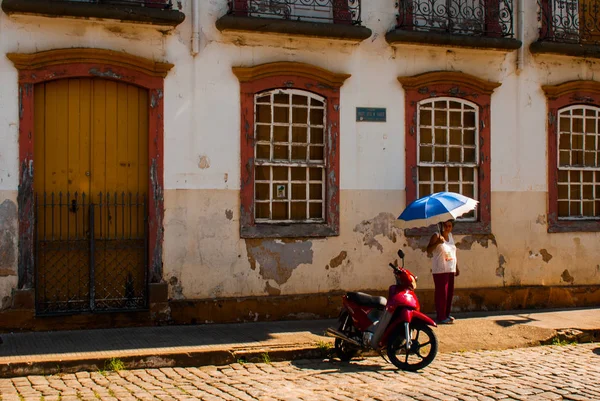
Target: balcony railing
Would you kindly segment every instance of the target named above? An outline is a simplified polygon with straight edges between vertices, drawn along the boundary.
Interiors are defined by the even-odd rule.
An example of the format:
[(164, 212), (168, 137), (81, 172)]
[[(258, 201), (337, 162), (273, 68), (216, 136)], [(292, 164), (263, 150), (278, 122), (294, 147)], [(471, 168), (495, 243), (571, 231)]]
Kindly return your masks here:
[(585, 44), (596, 45), (600, 44), (600, 0), (538, 0), (539, 10), (539, 17), (541, 24), (539, 41), (544, 41), (571, 44)]
[(433, 32), (471, 36), (479, 36), (503, 38), (514, 38), (513, 0), (398, 0), (398, 17), (396, 29), (426, 32)]
[(357, 25), (361, 25), (361, 0), (230, 0), (229, 5), (229, 14), (237, 16), (244, 16), (281, 19), (285, 20)]
[(146, 7), (168, 9), (172, 9), (172, 0), (52, 0), (53, 2), (60, 3), (88, 3), (95, 4), (116, 5), (133, 6)]

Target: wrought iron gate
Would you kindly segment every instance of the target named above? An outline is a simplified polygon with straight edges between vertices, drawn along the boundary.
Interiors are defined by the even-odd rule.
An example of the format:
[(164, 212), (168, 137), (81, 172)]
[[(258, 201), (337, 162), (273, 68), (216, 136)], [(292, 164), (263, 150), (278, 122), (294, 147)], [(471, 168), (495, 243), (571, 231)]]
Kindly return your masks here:
[(41, 315), (60, 313), (134, 310), (147, 308), (147, 204), (145, 195), (128, 193), (102, 193), (91, 197), (85, 193), (37, 193), (35, 198), (36, 212), (36, 314)]

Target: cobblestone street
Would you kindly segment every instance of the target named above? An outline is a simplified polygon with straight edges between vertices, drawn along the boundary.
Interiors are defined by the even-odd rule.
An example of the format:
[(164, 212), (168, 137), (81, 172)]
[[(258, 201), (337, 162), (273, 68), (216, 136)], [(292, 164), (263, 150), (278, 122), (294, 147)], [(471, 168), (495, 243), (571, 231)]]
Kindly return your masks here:
[(442, 354), (427, 368), (419, 373), (409, 373), (396, 370), (380, 358), (367, 358), (347, 364), (334, 361), (305, 360), (290, 362), (260, 363), (245, 363), (218, 367), (150, 369), (113, 372), (98, 372), (0, 379), (0, 401), (41, 400), (147, 400), (151, 399), (166, 400), (363, 400), (574, 400), (600, 400), (600, 343), (582, 345), (550, 346), (500, 351), (472, 352)]

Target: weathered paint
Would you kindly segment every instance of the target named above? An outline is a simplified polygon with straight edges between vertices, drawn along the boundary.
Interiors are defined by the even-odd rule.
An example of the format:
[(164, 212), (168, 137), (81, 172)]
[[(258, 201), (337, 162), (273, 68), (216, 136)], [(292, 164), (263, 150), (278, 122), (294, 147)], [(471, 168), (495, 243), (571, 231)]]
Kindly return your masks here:
[(347, 252), (345, 251), (341, 251), (339, 255), (332, 259), (331, 260), (329, 264), (326, 268), (334, 268), (339, 267), (342, 263), (347, 257)]
[(296, 268), (303, 264), (312, 264), (313, 258), (312, 242), (301, 240), (271, 240), (247, 239), (246, 244), (250, 267), (254, 270), (258, 266), (261, 277), (265, 280), (274, 280), (277, 284), (281, 285), (287, 282)]
[(16, 204), (11, 199), (5, 199), (0, 205), (0, 277), (4, 276), (16, 276), (17, 274), (15, 267), (16, 266), (18, 242), (17, 225), (18, 217)]
[[(164, 79), (164, 85), (151, 94), (150, 114), (157, 122), (149, 132), (153, 177), (150, 186), (158, 189), (151, 208), (157, 217), (150, 220), (150, 227), (157, 230), (150, 245), (154, 260), (150, 268), (154, 281), (166, 281), (173, 304), (173, 319), (198, 313), (198, 321), (217, 321), (220, 306), (229, 305), (229, 317), (268, 319), (309, 314), (328, 305), (332, 310), (340, 304), (337, 296), (327, 301), (330, 291), (361, 290), (383, 291), (394, 280), (387, 267), (399, 247), (406, 251), (406, 265), (418, 275), (425, 308), (432, 305), (426, 294), (433, 287), (426, 247), (429, 236), (407, 236), (391, 224), (404, 208), (414, 172), (405, 167), (412, 152), (406, 149), (405, 138), (417, 134), (409, 124), (416, 116), (404, 114), (407, 92), (396, 79), (434, 71), (458, 71), (485, 81), (502, 83), (490, 96), (488, 129), (489, 169), (482, 178), (490, 184), (490, 236), (456, 235), (461, 273), (457, 280), (457, 308), (464, 310), (553, 305), (560, 306), (591, 304), (600, 281), (598, 234), (591, 232), (548, 234), (548, 197), (551, 186), (547, 166), (548, 124), (555, 120), (542, 87), (577, 80), (594, 80), (600, 72), (600, 61), (526, 53), (522, 71), (516, 71), (516, 52), (422, 46), (389, 46), (383, 38), (395, 21), (394, 2), (363, 1), (363, 23), (374, 31), (372, 38), (359, 44), (323, 39), (294, 38), (283, 35), (222, 34), (215, 27), (215, 21), (227, 12), (226, 0), (205, 3), (200, 12), (200, 53), (194, 57), (189, 53), (191, 18), (166, 35), (154, 27), (99, 21), (0, 16), (0, 29), (7, 40), (0, 44), (0, 52), (32, 53), (40, 50), (95, 47), (177, 65)], [(268, 252), (240, 237), (240, 224), (251, 224), (252, 202), (243, 189), (251, 184), (253, 159), (243, 141), (251, 142), (252, 121), (241, 117), (250, 114), (251, 98), (244, 98), (232, 67), (251, 67), (279, 61), (305, 63), (337, 73), (352, 75), (337, 92), (339, 100), (331, 105), (340, 118), (327, 129), (339, 132), (339, 144), (335, 147), (340, 169), (334, 183), (339, 189), (339, 236), (299, 241), (290, 246), (309, 247), (313, 255), (286, 261), (287, 270), (269, 263)], [(96, 62), (20, 75), (9, 60), (0, 58), (3, 106), (0, 110), (0, 204), (9, 198), (18, 205), (20, 237), (27, 233), (29, 213), (27, 175), (35, 174), (35, 164), (26, 145), (35, 138), (25, 115), (34, 82), (63, 77), (70, 71), (81, 75), (114, 74), (146, 87), (141, 74)], [(18, 261), (11, 264), (24, 288), (33, 284), (32, 243), (20, 240)], [(355, 107), (387, 107), (388, 122), (356, 124)], [(526, 2), (524, 47), (537, 38), (536, 2)], [(15, 276), (0, 277), (0, 298), (8, 298), (17, 285)], [(452, 84), (444, 92), (466, 97), (474, 92)], [(417, 88), (419, 94), (441, 93), (428, 85)], [(201, 154), (210, 159), (210, 168), (198, 168)], [(298, 77), (287, 77), (280, 85), (299, 85)], [(346, 257), (337, 268), (330, 265), (344, 250)], [(286, 306), (280, 315), (271, 312), (284, 302)], [(183, 2), (184, 12), (190, 16), (191, 2)], [(249, 255), (259, 254), (253, 271)], [(565, 281), (562, 276), (566, 269), (574, 282)], [(261, 272), (259, 258), (270, 267)], [(313, 298), (321, 300), (303, 305), (298, 304)]]

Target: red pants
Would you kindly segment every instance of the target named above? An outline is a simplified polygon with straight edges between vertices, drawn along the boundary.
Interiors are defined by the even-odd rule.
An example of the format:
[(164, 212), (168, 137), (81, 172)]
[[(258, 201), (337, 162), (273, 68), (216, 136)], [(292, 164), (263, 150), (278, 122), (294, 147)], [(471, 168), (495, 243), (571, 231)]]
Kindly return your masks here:
[(455, 273), (440, 273), (438, 274), (433, 274), (433, 276), (435, 287), (435, 304), (437, 315), (437, 321), (441, 321), (447, 319), (450, 315), (454, 289), (454, 281)]

